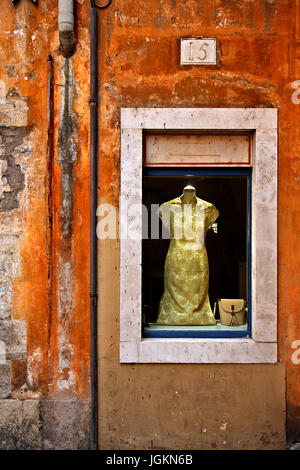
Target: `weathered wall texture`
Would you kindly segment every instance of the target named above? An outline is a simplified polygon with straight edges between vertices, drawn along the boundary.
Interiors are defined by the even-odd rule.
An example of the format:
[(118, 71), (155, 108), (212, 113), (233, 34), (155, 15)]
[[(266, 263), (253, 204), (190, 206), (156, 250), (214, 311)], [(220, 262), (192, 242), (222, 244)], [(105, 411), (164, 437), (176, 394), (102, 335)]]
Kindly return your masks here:
[[(114, 0), (108, 9), (99, 13), (100, 56), (99, 61), (100, 95), (99, 202), (108, 202), (118, 206), (120, 169), (120, 107), (161, 107), (279, 107), (279, 365), (120, 365), (118, 361), (119, 317), (119, 241), (104, 241), (99, 244), (99, 444), (101, 449), (184, 448), (242, 448), (277, 449), (285, 447), (285, 383), (287, 392), (287, 428), (289, 441), (300, 440), (300, 366), (292, 363), (292, 342), (300, 338), (299, 312), (299, 221), (298, 217), (300, 143), (297, 128), (300, 107), (292, 102), (292, 81), (299, 79), (300, 7), (298, 0), (137, 0)], [(76, 52), (70, 60), (64, 60), (58, 51), (57, 0), (43, 0), (37, 8), (28, 0), (22, 0), (14, 10), (10, 1), (3, 2), (0, 28), (0, 338), (6, 345), (7, 362), (0, 365), (0, 448), (86, 448), (88, 444), (89, 376), (89, 144), (89, 0), (76, 0)], [(179, 38), (199, 35), (218, 38), (222, 57), (217, 67), (179, 67)]]
[[(299, 300), (297, 293), (299, 282), (298, 221), (297, 216), (299, 195), (298, 170), (299, 137), (296, 132), (300, 106), (293, 104), (291, 83), (298, 78), (297, 56), (300, 30), (299, 1), (182, 1), (178, 0), (120, 1), (101, 14), (101, 114), (100, 183), (99, 200), (118, 205), (120, 133), (119, 129), (120, 107), (194, 107), (279, 107), (279, 354), (281, 365), (275, 366), (251, 365), (237, 366), (191, 365), (118, 365), (119, 282), (119, 243), (114, 241), (100, 242), (99, 279), (100, 298), (99, 302), (100, 410), (100, 445), (103, 449), (164, 448), (284, 448), (285, 402), (284, 378), (286, 372), (287, 390), (288, 436), (290, 440), (299, 439), (300, 426), (299, 367), (291, 362), (291, 343), (300, 337), (298, 316)], [(217, 67), (179, 67), (179, 46), (181, 37), (218, 37), (222, 59)], [(112, 296), (112, 285), (116, 294)]]
[(0, 448), (87, 448), (89, 443), (89, 356), (88, 239), (89, 235), (88, 202), (88, 82), (86, 76), (89, 60), (87, 12), (80, 1), (76, 2), (78, 50), (72, 59), (64, 60), (58, 50), (59, 45), (57, 25), (57, 0), (44, 1), (37, 7), (26, 0), (21, 0), (16, 8), (12, 8), (10, 1), (3, 2), (0, 23), (0, 178), (0, 340), (4, 341), (6, 350), (6, 364), (1, 364), (0, 397), (1, 422), (0, 429)]

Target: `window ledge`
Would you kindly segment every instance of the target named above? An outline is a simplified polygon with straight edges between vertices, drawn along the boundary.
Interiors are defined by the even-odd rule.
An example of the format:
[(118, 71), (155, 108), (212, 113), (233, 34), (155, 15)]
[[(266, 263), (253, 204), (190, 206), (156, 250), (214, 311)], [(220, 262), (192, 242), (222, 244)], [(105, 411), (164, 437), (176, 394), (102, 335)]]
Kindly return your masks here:
[(212, 338), (149, 338), (134, 342), (120, 342), (120, 362), (123, 363), (277, 363), (277, 343), (261, 343), (249, 338), (220, 338), (216, 339)]

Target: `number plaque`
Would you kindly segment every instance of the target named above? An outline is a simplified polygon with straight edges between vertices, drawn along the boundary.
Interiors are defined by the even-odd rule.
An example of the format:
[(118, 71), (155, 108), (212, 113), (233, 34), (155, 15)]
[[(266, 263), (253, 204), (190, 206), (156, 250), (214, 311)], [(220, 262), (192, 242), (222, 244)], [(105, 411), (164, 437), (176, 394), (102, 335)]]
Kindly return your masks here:
[(216, 38), (181, 38), (181, 65), (216, 65)]

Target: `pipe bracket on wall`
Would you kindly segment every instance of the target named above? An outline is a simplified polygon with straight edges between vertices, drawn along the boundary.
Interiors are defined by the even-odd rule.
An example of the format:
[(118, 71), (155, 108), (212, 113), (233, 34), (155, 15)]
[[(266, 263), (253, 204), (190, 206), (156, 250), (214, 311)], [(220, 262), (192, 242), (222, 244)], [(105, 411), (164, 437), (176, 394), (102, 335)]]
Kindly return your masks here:
[(108, 0), (107, 3), (102, 6), (97, 4), (95, 0), (91, 0), (91, 7), (93, 8), (104, 9), (106, 8), (111, 4), (112, 0)]
[(74, 24), (74, 9), (73, 0), (59, 0), (58, 7), (58, 14), (59, 36), (60, 45), (59, 49), (61, 53), (65, 58), (70, 58), (73, 54), (75, 49), (75, 45)]

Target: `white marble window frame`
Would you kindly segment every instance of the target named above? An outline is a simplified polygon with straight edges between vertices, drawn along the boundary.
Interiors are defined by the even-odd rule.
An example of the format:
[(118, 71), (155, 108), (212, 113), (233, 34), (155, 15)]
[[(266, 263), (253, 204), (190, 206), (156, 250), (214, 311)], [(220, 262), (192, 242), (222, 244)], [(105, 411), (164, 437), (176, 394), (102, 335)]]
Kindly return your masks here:
[[(120, 219), (120, 363), (277, 363), (277, 109), (273, 108), (121, 108), (121, 180)], [(142, 217), (140, 212), (137, 225), (137, 239), (133, 240), (127, 238), (126, 219), (126, 209), (131, 203), (141, 207), (142, 199), (143, 130), (204, 131), (251, 131), (253, 135), (252, 165), (253, 169), (252, 186), (252, 263), (251, 267), (252, 289), (252, 338), (142, 338), (141, 326), (142, 266)]]

